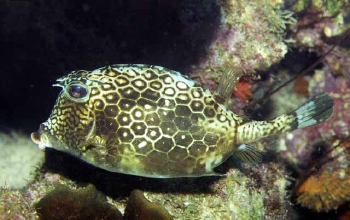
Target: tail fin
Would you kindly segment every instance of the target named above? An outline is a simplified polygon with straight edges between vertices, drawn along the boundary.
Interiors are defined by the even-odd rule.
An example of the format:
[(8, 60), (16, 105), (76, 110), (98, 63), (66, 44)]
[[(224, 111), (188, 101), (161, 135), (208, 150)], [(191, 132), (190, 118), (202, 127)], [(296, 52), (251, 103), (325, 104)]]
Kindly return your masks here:
[(325, 121), (329, 118), (330, 118), (333, 112), (333, 108), (334, 102), (332, 98), (326, 93), (322, 93), (313, 97), (304, 104), (294, 111), (289, 114), (295, 115), (295, 119), (292, 125), (292, 130), (306, 127), (314, 125)]
[(314, 125), (325, 121), (332, 115), (333, 111), (333, 107), (334, 101), (329, 95), (325, 93), (321, 93), (313, 97), (303, 105), (297, 109), (287, 114), (285, 114), (271, 120), (265, 121), (250, 121), (239, 126), (237, 130), (237, 134), (240, 134), (236, 138), (236, 144), (250, 143), (261, 138), (266, 136), (280, 134), (292, 131), (296, 129), (302, 128)]

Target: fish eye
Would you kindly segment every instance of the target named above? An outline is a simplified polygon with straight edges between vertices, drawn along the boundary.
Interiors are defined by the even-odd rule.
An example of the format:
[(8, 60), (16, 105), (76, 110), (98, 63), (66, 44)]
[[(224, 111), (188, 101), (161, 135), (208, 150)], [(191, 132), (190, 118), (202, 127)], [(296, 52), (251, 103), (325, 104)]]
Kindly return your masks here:
[(66, 90), (70, 97), (70, 98), (75, 100), (80, 99), (84, 99), (88, 94), (88, 89), (85, 85), (79, 84), (70, 84)]

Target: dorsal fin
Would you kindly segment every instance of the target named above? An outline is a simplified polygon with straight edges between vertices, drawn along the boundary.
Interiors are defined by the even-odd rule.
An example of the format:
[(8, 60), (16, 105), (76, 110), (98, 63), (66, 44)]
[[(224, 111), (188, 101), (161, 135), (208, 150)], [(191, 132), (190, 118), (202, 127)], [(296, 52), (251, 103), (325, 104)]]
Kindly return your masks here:
[(215, 92), (214, 93), (214, 97), (215, 101), (221, 104), (225, 104), (228, 99), (230, 98), (235, 87), (240, 78), (243, 74), (242, 73), (238, 71), (234, 71), (233, 69), (230, 69), (223, 74), (221, 78), (218, 86)]

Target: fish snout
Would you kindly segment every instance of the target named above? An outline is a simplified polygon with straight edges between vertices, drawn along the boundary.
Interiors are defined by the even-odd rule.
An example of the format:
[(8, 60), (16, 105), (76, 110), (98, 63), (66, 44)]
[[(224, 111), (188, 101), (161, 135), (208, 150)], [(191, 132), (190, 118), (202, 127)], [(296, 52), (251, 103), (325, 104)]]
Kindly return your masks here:
[(45, 133), (44, 125), (42, 124), (41, 123), (39, 130), (36, 132), (32, 132), (31, 134), (31, 138), (34, 143), (38, 145), (39, 149), (43, 150), (44, 149), (47, 147), (51, 147), (51, 144), (48, 137)]
[(36, 144), (40, 144), (40, 134), (37, 132), (32, 132), (31, 134), (31, 138), (34, 143)]

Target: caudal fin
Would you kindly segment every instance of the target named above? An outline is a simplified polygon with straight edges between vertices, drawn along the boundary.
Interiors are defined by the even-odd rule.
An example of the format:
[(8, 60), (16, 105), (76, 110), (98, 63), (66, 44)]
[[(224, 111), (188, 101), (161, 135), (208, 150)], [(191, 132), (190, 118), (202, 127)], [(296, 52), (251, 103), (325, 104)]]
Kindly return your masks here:
[(302, 128), (318, 124), (325, 121), (332, 115), (333, 111), (333, 107), (334, 101), (329, 95), (325, 93), (321, 93), (313, 97), (303, 105), (291, 112), (280, 116), (271, 120), (265, 121), (251, 121), (243, 124), (238, 127), (237, 132), (239, 134), (236, 138), (236, 144), (250, 143), (261, 138), (266, 136), (280, 134), (292, 131), (296, 129)]
[(292, 126), (293, 130), (310, 126), (323, 122), (330, 118), (333, 112), (333, 108), (334, 102), (332, 98), (326, 93), (322, 93), (313, 97), (304, 104), (294, 111), (289, 114), (295, 115), (295, 119)]

